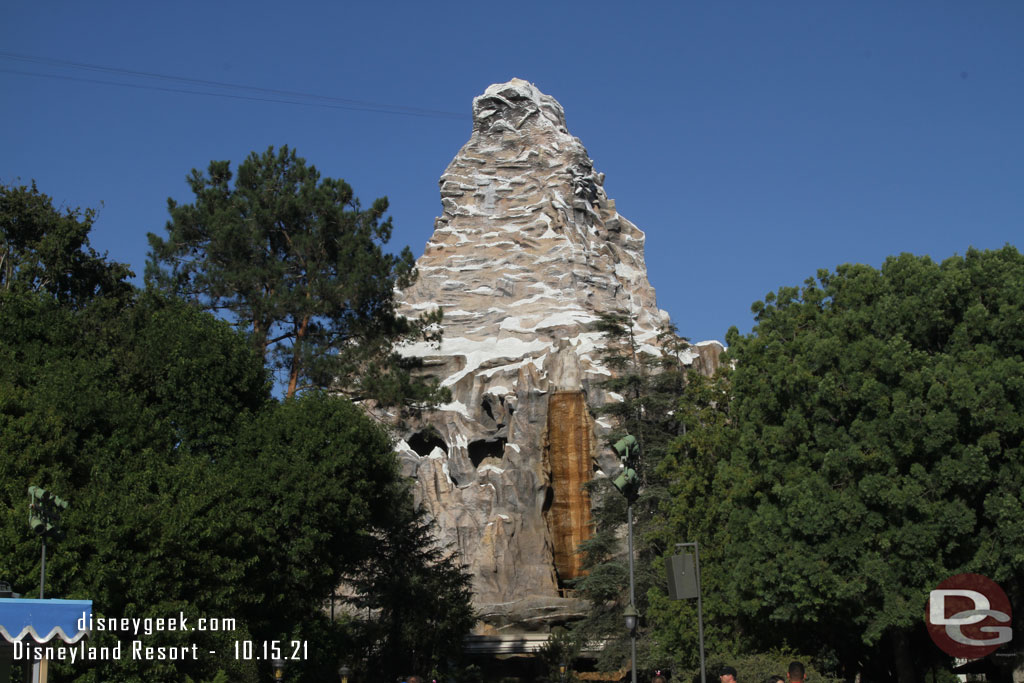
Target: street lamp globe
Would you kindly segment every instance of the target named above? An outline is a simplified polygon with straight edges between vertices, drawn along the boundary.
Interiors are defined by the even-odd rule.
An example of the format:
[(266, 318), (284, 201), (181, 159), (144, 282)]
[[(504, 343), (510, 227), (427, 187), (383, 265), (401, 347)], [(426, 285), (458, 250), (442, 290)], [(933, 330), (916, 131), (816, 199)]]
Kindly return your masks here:
[(631, 633), (635, 633), (638, 623), (639, 617), (640, 615), (633, 604), (628, 604), (623, 613), (626, 628)]

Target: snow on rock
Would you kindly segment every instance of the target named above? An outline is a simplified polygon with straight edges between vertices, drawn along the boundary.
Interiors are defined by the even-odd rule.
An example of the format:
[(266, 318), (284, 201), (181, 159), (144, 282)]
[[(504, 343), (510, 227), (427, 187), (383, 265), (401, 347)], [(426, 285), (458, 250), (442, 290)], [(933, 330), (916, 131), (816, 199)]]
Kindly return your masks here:
[[(473, 575), (474, 601), (493, 627), (542, 628), (580, 610), (576, 601), (560, 597), (552, 549), (561, 542), (545, 512), (545, 497), (562, 484), (553, 480), (548, 435), (548, 403), (570, 391), (583, 396), (589, 409), (623, 398), (600, 387), (612, 373), (602, 362), (603, 337), (593, 326), (601, 312), (619, 312), (633, 317), (636, 337), (647, 351), (658, 353), (656, 335), (669, 318), (658, 306), (645, 269), (643, 232), (619, 213), (583, 144), (568, 132), (562, 105), (522, 79), (489, 86), (473, 103), (473, 133), (440, 178), (442, 213), (417, 265), (419, 280), (398, 295), (403, 315), (416, 316), (440, 306), (445, 312), (442, 344), (407, 344), (401, 352), (424, 359), (424, 366), (452, 391), (452, 402), (426, 413), (403, 433), (399, 451), (415, 466), (415, 492), (439, 525), (442, 542), (457, 546)], [(614, 471), (618, 462), (608, 460), (603, 440), (614, 426), (607, 420), (584, 415), (591, 458), (604, 471)], [(446, 448), (435, 447), (428, 458), (411, 458), (409, 444), (432, 443), (441, 434)], [(715, 357), (721, 345), (693, 348), (687, 358)], [(543, 618), (521, 606), (544, 604)]]

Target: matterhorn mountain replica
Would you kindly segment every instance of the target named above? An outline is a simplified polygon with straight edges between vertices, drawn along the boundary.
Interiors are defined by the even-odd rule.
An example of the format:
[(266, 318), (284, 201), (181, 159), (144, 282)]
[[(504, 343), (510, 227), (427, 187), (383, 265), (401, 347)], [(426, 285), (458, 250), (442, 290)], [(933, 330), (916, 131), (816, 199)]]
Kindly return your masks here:
[[(417, 266), (420, 275), (415, 285), (399, 293), (403, 313), (414, 317), (440, 306), (444, 311), (443, 344), (406, 346), (405, 353), (422, 357), (428, 370), (451, 390), (453, 401), (425, 414), (405, 432), (397, 447), (404, 471), (415, 478), (415, 493), (437, 522), (442, 542), (458, 550), (472, 573), (480, 635), (518, 634), (519, 640), (581, 613), (583, 606), (565, 589), (582, 573), (576, 545), (589, 536), (590, 500), (582, 485), (593, 477), (618, 474), (619, 464), (606, 446), (613, 425), (594, 417), (594, 408), (621, 398), (600, 388), (611, 373), (601, 363), (602, 335), (593, 328), (600, 312), (617, 312), (631, 315), (639, 341), (650, 345), (669, 316), (658, 309), (644, 262), (644, 233), (618, 213), (582, 143), (568, 132), (561, 104), (526, 81), (517, 79), (491, 86), (473, 102), (473, 134), (440, 178), (443, 212)], [(717, 358), (718, 345), (691, 347), (692, 359), (707, 355), (709, 367)]]

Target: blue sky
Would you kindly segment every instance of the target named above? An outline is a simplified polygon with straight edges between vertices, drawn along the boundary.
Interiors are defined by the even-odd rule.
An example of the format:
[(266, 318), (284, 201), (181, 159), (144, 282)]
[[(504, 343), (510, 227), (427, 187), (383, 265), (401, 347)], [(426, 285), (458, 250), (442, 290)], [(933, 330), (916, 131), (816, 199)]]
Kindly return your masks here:
[[(695, 340), (722, 338), (730, 325), (750, 330), (750, 303), (781, 286), (798, 284), (818, 270), (853, 261), (879, 266), (886, 256), (907, 251), (941, 260), (969, 248), (1023, 247), (1024, 211), (1024, 4), (1017, 2), (699, 2), (651, 3), (343, 2), (35, 2), (7, 0), (0, 7), (0, 183), (32, 181), (61, 205), (102, 207), (92, 238), (95, 247), (143, 272), (148, 232), (164, 233), (167, 197), (190, 202), (185, 175), (215, 159), (242, 160), (249, 152), (287, 143), (328, 176), (345, 178), (364, 202), (388, 195), (396, 228), (392, 243), (421, 254), (440, 209), (437, 179), (471, 132), (470, 101), (490, 84), (521, 76), (563, 103), (570, 131), (584, 142), (620, 212), (646, 232), (649, 279), (681, 332)], [(374, 103), (368, 111), (337, 102), (74, 67), (57, 61)]]

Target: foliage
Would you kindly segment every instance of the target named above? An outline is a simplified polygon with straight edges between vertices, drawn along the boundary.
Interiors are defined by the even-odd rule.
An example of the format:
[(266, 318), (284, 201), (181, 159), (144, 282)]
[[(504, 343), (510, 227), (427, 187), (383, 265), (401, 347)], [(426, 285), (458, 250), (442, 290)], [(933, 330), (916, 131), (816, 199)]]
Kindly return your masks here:
[(659, 505), (660, 526), (654, 532), (663, 551), (653, 562), (657, 577), (647, 592), (653, 661), (677, 671), (695, 671), (699, 665), (699, 639), (697, 600), (669, 600), (664, 562), (667, 556), (678, 554), (674, 544), (680, 542), (698, 542), (705, 644), (708, 661), (713, 657), (741, 651), (734, 626), (738, 606), (725, 595), (723, 587), (729, 568), (722, 563), (725, 539), (718, 533), (724, 522), (716, 499), (723, 494), (712, 487), (719, 464), (729, 457), (734, 439), (730, 416), (731, 396), (729, 366), (725, 363), (711, 378), (692, 371), (678, 397), (675, 414), (681, 433), (673, 440), (658, 468), (658, 475), (667, 485), (667, 493)]
[[(230, 683), (230, 680), (224, 670), (218, 670), (213, 678), (208, 681), (201, 681), (198, 683)], [(197, 683), (192, 678), (186, 675), (185, 679), (185, 683)]]
[[(300, 622), (307, 615), (317, 611), (339, 582), (342, 568), (363, 561), (376, 545), (369, 531), (389, 518), (395, 497), (398, 474), (389, 436), (349, 401), (315, 391), (295, 400), (270, 405), (240, 431), (238, 448), (224, 468), (232, 483), (230, 495), (238, 514), (250, 527), (246, 541), (250, 553), (260, 561), (245, 577), (245, 585), (262, 596), (252, 619), (272, 616), (266, 630)], [(269, 574), (260, 565), (276, 568)]]
[(610, 403), (602, 410), (602, 414), (612, 417), (618, 426), (617, 434), (631, 434), (639, 441), (642, 459), (637, 470), (643, 485), (649, 487), (656, 484), (656, 466), (669, 443), (681, 431), (678, 422), (673, 415), (676, 401), (686, 382), (686, 367), (683, 354), (689, 347), (688, 340), (677, 336), (675, 328), (670, 326), (660, 332), (657, 339), (657, 353), (650, 353), (653, 348), (637, 339), (633, 321), (623, 314), (607, 313), (601, 315), (596, 329), (604, 334), (606, 347), (602, 358), (614, 375), (602, 384), (603, 391), (617, 393), (623, 400)]
[(124, 280), (132, 275), (126, 265), (108, 262), (89, 246), (88, 235), (96, 215), (95, 210), (66, 209), (63, 213), (53, 207), (52, 199), (39, 191), (33, 181), (31, 187), (0, 185), (0, 291), (44, 292), (67, 306), (78, 306), (98, 295), (125, 295), (132, 289)]
[(455, 553), (437, 545), (426, 512), (413, 504), (404, 490), (398, 490), (388, 523), (373, 534), (370, 551), (359, 565), (346, 576), (354, 594), (350, 603), (361, 613), (371, 612), (375, 618), (360, 622), (358, 637), (367, 672), (388, 681), (416, 673), (434, 679), (453, 674), (462, 659), (462, 640), (477, 620), (471, 606), (471, 577)]
[(188, 179), (196, 202), (180, 205), (170, 198), (166, 240), (150, 233), (151, 255), (146, 271), (147, 284), (189, 299), (205, 309), (226, 316), (251, 335), (254, 346), (275, 370), (285, 373), (288, 397), (306, 388), (344, 389), (352, 398), (372, 397), (385, 404), (428, 401), (439, 397), (436, 384), (409, 378), (413, 362), (394, 353), (395, 343), (422, 338), (434, 339), (440, 310), (413, 322), (395, 313), (394, 289), (410, 286), (415, 277), (413, 256), (407, 247), (398, 256), (383, 252), (392, 232), (391, 218), (384, 218), (389, 203), (383, 197), (364, 210), (345, 181), (325, 177), (286, 146), (275, 152), (273, 146), (260, 156), (253, 152), (239, 167), (233, 187), (229, 161), (212, 161), (206, 175), (194, 169)]
[[(39, 541), (28, 533), (24, 513), (27, 486), (35, 483), (71, 501), (62, 519), (66, 538), (48, 549), (47, 592), (48, 597), (92, 599), (97, 617), (185, 616), (194, 624), (201, 615), (238, 618), (237, 605), (256, 596), (238, 594), (246, 547), (228, 531), (231, 523), (225, 512), (227, 483), (208, 460), (240, 416), (266, 400), (267, 390), (262, 370), (246, 343), (224, 326), (182, 306), (167, 308), (152, 300), (126, 309), (101, 300), (72, 312), (36, 295), (8, 294), (0, 310), (0, 490), (5, 512), (0, 518), (0, 572), (29, 595), (39, 579)], [(245, 676), (246, 664), (228, 660), (230, 634), (165, 632), (146, 638), (145, 645), (170, 646), (192, 644), (222, 652), (222, 658), (200, 663), (191, 673), (210, 673), (201, 668), (216, 663), (237, 676)], [(90, 668), (75, 664), (76, 681), (138, 680), (144, 668), (149, 680), (163, 680), (177, 672), (172, 663), (121, 661)], [(107, 631), (93, 639), (97, 646), (114, 646), (118, 636)], [(194, 403), (174, 399), (192, 389), (200, 389)], [(205, 374), (208, 380), (194, 387), (186, 383)], [(164, 341), (165, 347), (148, 346), (143, 339)], [(214, 380), (230, 376), (230, 389)]]
[(675, 524), (702, 498), (714, 527), (707, 529), (711, 578), (724, 603), (735, 606), (734, 635), (765, 648), (788, 642), (839, 663), (843, 676), (888, 680), (896, 670), (901, 681), (918, 680), (929, 663), (949, 664), (924, 633), (922, 610), (930, 588), (955, 573), (976, 572), (992, 577), (1019, 605), (1024, 571), (1024, 452), (1024, 258), (1010, 246), (991, 252), (972, 251), (939, 264), (906, 254), (888, 259), (880, 270), (851, 264), (808, 280), (802, 289), (785, 287), (754, 305), (757, 324), (750, 336), (729, 332), (729, 358), (735, 362), (728, 424), (712, 423), (707, 439), (728, 449), (688, 447), (692, 457), (678, 463), (675, 476), (701, 482), (693, 491), (672, 499)]
[[(320, 610), (344, 572), (381, 550), (370, 530), (383, 529), (423, 556), (426, 526), (418, 537), (388, 526), (407, 493), (400, 488), (389, 436), (347, 400), (314, 393), (280, 404), (269, 399), (262, 367), (247, 341), (223, 324), (190, 307), (149, 297), (105, 322), (90, 307), (75, 315), (38, 301), (7, 301), (0, 314), (5, 360), (0, 375), (0, 462), (5, 513), (0, 524), (0, 571), (25, 592), (38, 581), (39, 544), (24, 523), (27, 485), (37, 483), (71, 500), (64, 542), (49, 551), (48, 596), (93, 599), (98, 616), (170, 616), (183, 612), (192, 623), (201, 616), (237, 619), (242, 628), (234, 633), (160, 633), (145, 645), (198, 645), (219, 652), (197, 663), (149, 662), (102, 664), (90, 673), (74, 668), (81, 680), (162, 680), (186, 674), (209, 677), (219, 666), (236, 678), (254, 677), (253, 662), (235, 661), (232, 640), (307, 640), (314, 661), (333, 652), (334, 637)], [(466, 607), (465, 595), (444, 593), (435, 575), (417, 565), (409, 566), (403, 584), (391, 586), (392, 600), (427, 605), (420, 582), (427, 582), (437, 622)], [(290, 675), (337, 669), (332, 654), (329, 662), (292, 663)], [(96, 645), (113, 645), (112, 635), (102, 634)]]
[[(623, 400), (609, 404), (604, 413), (614, 419), (617, 427), (611, 438), (613, 443), (624, 434), (632, 434), (640, 445), (640, 454), (633, 466), (640, 477), (640, 492), (633, 506), (636, 595), (636, 606), (643, 618), (648, 614), (648, 592), (658, 579), (654, 560), (662, 551), (663, 536), (660, 532), (659, 502), (666, 496), (665, 480), (659, 475), (659, 464), (673, 438), (680, 433), (680, 424), (673, 416), (673, 408), (686, 382), (687, 371), (682, 354), (689, 345), (670, 328), (660, 333), (658, 354), (649, 353), (637, 338), (632, 321), (622, 314), (604, 314), (597, 325), (605, 335), (606, 352), (604, 359), (614, 376), (602, 384), (602, 389), (618, 394)], [(606, 478), (593, 480), (590, 485), (594, 501), (595, 534), (580, 545), (587, 574), (576, 582), (575, 587), (590, 604), (587, 616), (572, 627), (575, 637), (581, 640), (606, 642), (596, 664), (603, 670), (613, 670), (628, 665), (630, 640), (624, 626), (623, 610), (629, 602), (628, 560), (623, 545), (623, 525), (627, 518), (626, 500)], [(644, 635), (638, 638), (638, 667), (645, 670), (657, 667), (650, 651), (651, 638)]]
[[(147, 636), (95, 630), (89, 644), (104, 647), (139, 639), (144, 646), (198, 646), (198, 661), (134, 660), (55, 664), (58, 677), (83, 683), (100, 681), (255, 680), (269, 675), (267, 662), (236, 657), (234, 642), (253, 639), (259, 656), (262, 641), (306, 640), (310, 661), (291, 661), (288, 680), (319, 680), (336, 675), (338, 649), (353, 630), (344, 622), (331, 622), (323, 610), (326, 598), (345, 574), (369, 561), (380, 534), (400, 535), (417, 557), (431, 558), (425, 531), (416, 535), (394, 512), (411, 502), (400, 482), (389, 435), (348, 400), (312, 391), (285, 403), (274, 402), (262, 362), (249, 340), (209, 314), (153, 293), (135, 294), (121, 281), (68, 298), (59, 290), (18, 286), (0, 291), (0, 575), (23, 594), (32, 594), (39, 581), (39, 542), (27, 525), (28, 485), (39, 485), (71, 502), (62, 519), (64, 539), (47, 547), (47, 597), (92, 599), (95, 617), (185, 617), (193, 627), (201, 617), (238, 620), (234, 631), (164, 631)], [(429, 586), (436, 615), (462, 615), (468, 600), (421, 566), (412, 565), (393, 589), (394, 600), (425, 601), (421, 585)], [(44, 268), (38, 281), (57, 281)], [(96, 271), (103, 272), (105, 262), (97, 256)], [(46, 262), (69, 263), (67, 256)]]
[[(729, 656), (709, 661), (714, 663), (707, 666), (708, 680), (714, 680), (714, 673), (722, 666), (729, 665), (737, 670), (736, 680), (745, 683), (765, 683), (771, 676), (780, 676), (786, 680), (789, 663), (799, 661), (805, 664), (806, 682), (811, 683), (841, 683), (841, 680), (821, 672), (808, 662), (807, 657), (786, 649), (776, 649), (769, 652), (763, 653)], [(675, 677), (683, 681), (699, 681), (699, 669)]]
[(555, 627), (549, 639), (540, 649), (537, 654), (543, 668), (543, 674), (541, 679), (550, 683), (567, 683), (580, 680), (574, 670), (573, 664), (579, 656), (582, 643), (563, 627)]

